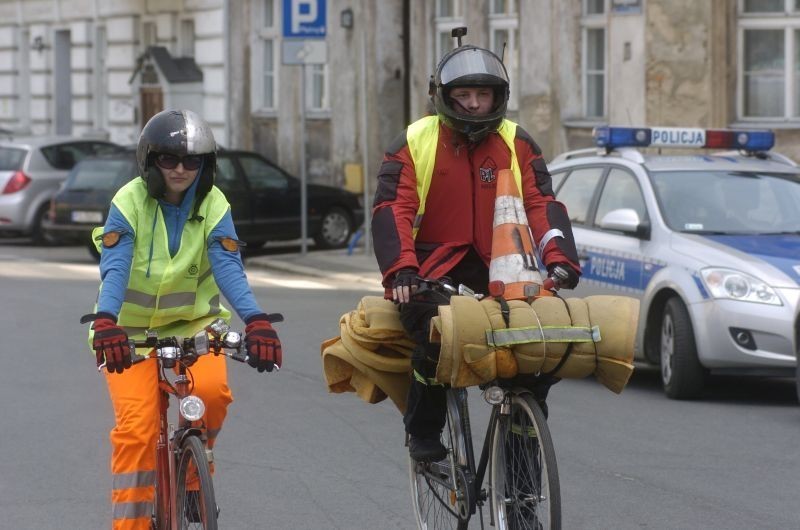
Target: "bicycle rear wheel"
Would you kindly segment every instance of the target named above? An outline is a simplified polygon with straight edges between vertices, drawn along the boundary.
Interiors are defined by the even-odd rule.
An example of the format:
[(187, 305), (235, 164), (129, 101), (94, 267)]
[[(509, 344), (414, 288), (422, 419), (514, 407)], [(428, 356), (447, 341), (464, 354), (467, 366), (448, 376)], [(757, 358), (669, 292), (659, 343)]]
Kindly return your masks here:
[(511, 394), (507, 415), (502, 408), (492, 435), (490, 481), (492, 505), (496, 528), (503, 530), (533, 529), (538, 530), (559, 530), (561, 525), (560, 487), (554, 448), (544, 414), (535, 399), (529, 393)]
[(182, 443), (177, 469), (176, 500), (176, 515), (179, 530), (217, 530), (217, 508), (211, 475), (204, 445), (197, 436), (192, 435), (185, 438)]
[(447, 422), (442, 437), (442, 442), (447, 450), (447, 457), (439, 462), (429, 463), (420, 463), (409, 457), (409, 465), (412, 500), (417, 525), (420, 530), (458, 529), (466, 529), (469, 518), (470, 494), (463, 468), (459, 464), (464, 457), (465, 442), (460, 421), (460, 414), (453, 393), (459, 390), (448, 390)]

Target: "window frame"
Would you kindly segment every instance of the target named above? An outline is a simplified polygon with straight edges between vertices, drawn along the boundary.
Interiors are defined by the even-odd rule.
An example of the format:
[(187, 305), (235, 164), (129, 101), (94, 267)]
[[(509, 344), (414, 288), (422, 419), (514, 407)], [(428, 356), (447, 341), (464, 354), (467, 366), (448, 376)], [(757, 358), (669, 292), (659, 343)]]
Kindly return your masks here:
[[(604, 172), (601, 181), (597, 187), (592, 206), (590, 207), (592, 219), (591, 223), (587, 225), (605, 232), (641, 239), (638, 235), (607, 229), (601, 226), (601, 219), (599, 214), (602, 201), (613, 172), (617, 171), (629, 177), (633, 180), (635, 187), (641, 199), (641, 204), (644, 210), (644, 216), (640, 216), (640, 224), (649, 224), (650, 220), (650, 214), (640, 179), (634, 173), (624, 166), (613, 165), (609, 165)], [(625, 189), (632, 189), (629, 185)]]
[[(794, 71), (796, 55), (800, 46), (800, 38), (796, 38), (800, 30), (800, 10), (791, 9), (796, 0), (784, 0), (784, 10), (780, 12), (744, 12), (744, 0), (738, 0), (737, 27), (737, 70), (736, 93), (736, 115), (738, 121), (753, 123), (800, 123), (800, 93), (800, 83), (797, 78), (800, 77), (800, 69)], [(755, 30), (783, 30), (784, 58), (783, 72), (784, 90), (784, 107), (782, 116), (771, 116), (745, 115), (745, 32)]]
[[(178, 24), (178, 47), (181, 57), (195, 57), (196, 43), (197, 37), (195, 19), (187, 16), (179, 19)], [(191, 27), (191, 36), (187, 35), (186, 29), (190, 23)], [(187, 48), (189, 48), (189, 44), (191, 44), (190, 52), (187, 54)]]
[[(280, 9), (279, 2), (275, 0), (255, 0), (255, 18), (259, 21), (253, 32), (253, 41), (255, 50), (251, 58), (251, 84), (253, 88), (251, 95), (251, 103), (254, 113), (273, 115), (277, 113), (279, 94), (279, 74), (281, 61), (279, 52), (281, 45)], [(271, 74), (264, 68), (266, 41), (271, 41), (272, 69)], [(272, 92), (272, 101), (266, 104), (264, 94), (268, 76), (271, 76)], [(267, 12), (265, 8), (268, 3), (271, 4), (272, 14), (272, 26), (265, 26)]]
[[(581, 74), (582, 108), (584, 117), (589, 120), (600, 121), (605, 120), (608, 115), (608, 25), (609, 0), (604, 0), (603, 13), (597, 14), (588, 14), (588, 0), (582, 0), (580, 24), (581, 28)], [(603, 78), (603, 91), (602, 112), (598, 115), (589, 115), (589, 83), (588, 58), (589, 30), (603, 30), (603, 70), (601, 71)], [(591, 74), (596, 75), (594, 70)]]
[[(506, 0), (506, 8), (505, 13), (489, 13), (489, 32), (490, 50), (500, 55), (497, 51), (500, 47), (495, 40), (495, 30), (507, 31), (509, 36), (509, 45), (506, 49), (509, 53), (507, 57), (501, 56), (509, 78), (510, 91), (507, 109), (514, 112), (519, 110), (519, 96), (518, 83), (520, 78), (519, 71), (519, 24), (517, 4), (517, 0)], [(505, 60), (510, 56), (513, 60), (511, 65)], [(495, 0), (490, 3), (490, 10)]]

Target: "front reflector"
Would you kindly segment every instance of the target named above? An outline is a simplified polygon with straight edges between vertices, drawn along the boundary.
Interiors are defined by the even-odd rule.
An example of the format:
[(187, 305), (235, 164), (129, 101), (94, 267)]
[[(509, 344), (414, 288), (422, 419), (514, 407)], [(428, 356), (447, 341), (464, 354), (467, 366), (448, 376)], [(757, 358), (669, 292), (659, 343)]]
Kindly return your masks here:
[(491, 386), (486, 388), (484, 392), (484, 398), (489, 404), (493, 405), (497, 405), (503, 402), (505, 396), (505, 392), (502, 388), (495, 386)]
[(205, 411), (205, 406), (201, 398), (191, 395), (181, 399), (179, 409), (182, 416), (189, 421), (196, 421), (202, 418)]

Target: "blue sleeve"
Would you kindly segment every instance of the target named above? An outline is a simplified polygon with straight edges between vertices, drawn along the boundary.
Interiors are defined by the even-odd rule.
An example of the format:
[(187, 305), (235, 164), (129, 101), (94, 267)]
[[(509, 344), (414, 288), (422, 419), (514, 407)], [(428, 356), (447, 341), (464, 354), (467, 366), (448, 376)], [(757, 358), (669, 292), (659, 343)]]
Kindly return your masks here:
[(98, 298), (97, 311), (109, 313), (118, 316), (122, 306), (129, 279), (134, 250), (134, 231), (128, 222), (118, 209), (112, 203), (103, 232), (118, 231), (123, 234), (118, 243), (110, 248), (101, 248), (100, 273), (102, 282)]
[(229, 209), (226, 214), (212, 230), (208, 240), (208, 254), (212, 272), (215, 280), (221, 292), (231, 305), (239, 317), (244, 321), (257, 314), (264, 312), (259, 306), (248, 283), (241, 257), (239, 252), (226, 251), (215, 238), (219, 236), (238, 239)]

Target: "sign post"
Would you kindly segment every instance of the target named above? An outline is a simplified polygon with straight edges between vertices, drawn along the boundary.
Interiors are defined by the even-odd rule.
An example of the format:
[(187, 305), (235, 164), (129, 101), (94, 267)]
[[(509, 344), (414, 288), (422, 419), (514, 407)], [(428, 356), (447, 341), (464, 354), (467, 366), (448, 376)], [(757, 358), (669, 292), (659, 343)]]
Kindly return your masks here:
[(326, 0), (283, 0), (283, 32), (282, 61), (284, 65), (301, 65), (300, 100), (300, 136), (301, 224), (301, 255), (307, 254), (308, 223), (306, 153), (306, 121), (305, 117), (306, 103), (306, 64), (323, 64), (327, 63), (326, 28)]

